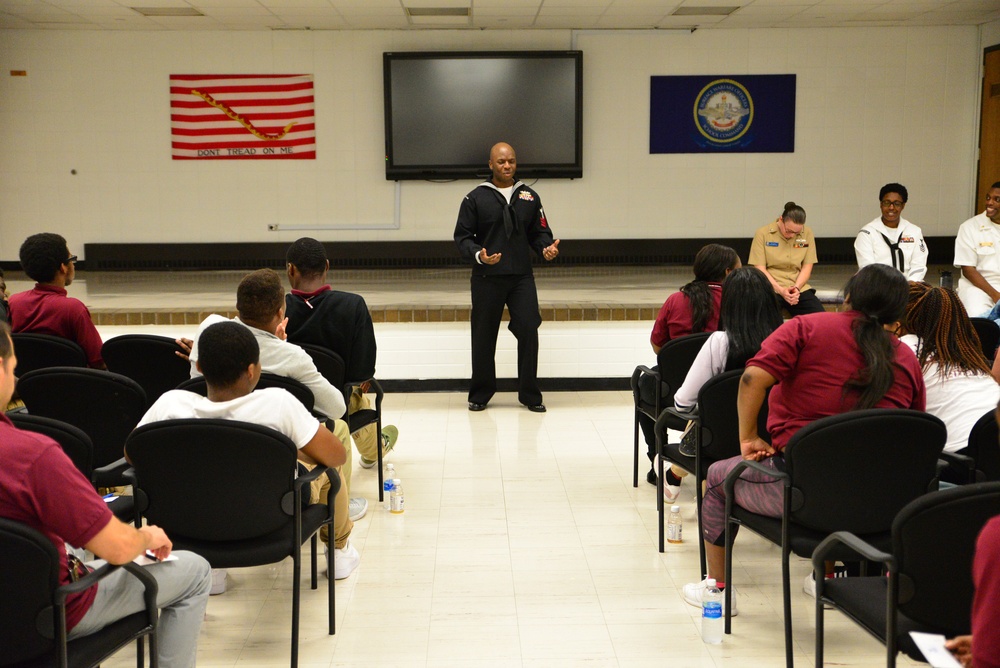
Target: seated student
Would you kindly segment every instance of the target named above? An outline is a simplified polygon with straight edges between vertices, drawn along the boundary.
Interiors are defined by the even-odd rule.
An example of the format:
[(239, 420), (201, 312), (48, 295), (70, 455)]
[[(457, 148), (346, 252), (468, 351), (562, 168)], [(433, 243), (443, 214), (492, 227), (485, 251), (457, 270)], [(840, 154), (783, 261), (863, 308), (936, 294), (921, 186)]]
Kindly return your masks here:
[(922, 283), (910, 282), (905, 324), (901, 329), (901, 340), (913, 349), (921, 366), (926, 389), (926, 411), (942, 420), (946, 425), (948, 439), (944, 451), (955, 452), (967, 447), (969, 434), (977, 421), (1000, 401), (1000, 387), (992, 375), (964, 306), (954, 291)]
[[(60, 556), (59, 585), (75, 580), (80, 568), (95, 569), (106, 563), (126, 564), (150, 549), (161, 559), (171, 555), (172, 544), (162, 529), (150, 524), (137, 529), (116, 519), (104, 501), (56, 443), (46, 436), (17, 429), (5, 415), (0, 416), (0, 516), (32, 527), (51, 540)], [(161, 609), (158, 633), (158, 655), (161, 666), (194, 667), (201, 622), (204, 617), (211, 580), (209, 563), (197, 554), (181, 551), (172, 553), (179, 559), (150, 565), (146, 568), (158, 583), (157, 604)], [(66, 619), (69, 639), (89, 635), (122, 618), (145, 609), (142, 583), (124, 570), (118, 570), (90, 588), (67, 598)], [(7, 323), (0, 323), (0, 406), (8, 403), (13, 391), (16, 360)], [(82, 565), (67, 553), (67, 545), (88, 550), (101, 560)]]
[[(724, 588), (725, 491), (722, 483), (731, 469), (742, 459), (752, 459), (778, 471), (783, 448), (800, 428), (820, 418), (866, 408), (906, 408), (924, 411), (926, 400), (921, 368), (913, 352), (893, 335), (905, 313), (909, 285), (903, 275), (890, 266), (874, 263), (859, 270), (845, 285), (847, 311), (818, 313), (796, 317), (784, 323), (762, 343), (760, 352), (748, 361), (739, 392), (738, 403), (742, 455), (714, 463), (708, 468), (707, 489), (702, 508), (702, 524), (710, 575)], [(782, 482), (748, 468), (734, 488), (734, 502), (752, 512), (778, 518), (782, 514)], [(768, 388), (772, 386), (767, 426), (773, 441), (769, 444), (757, 434), (757, 418)], [(704, 581), (685, 585), (684, 596), (688, 603), (701, 607), (705, 586)]]
[(40, 233), (28, 237), (21, 246), (19, 253), (21, 266), (27, 275), (37, 282), (33, 289), (12, 295), (8, 302), (9, 316), (14, 334), (24, 332), (53, 335), (74, 341), (84, 349), (90, 367), (102, 369), (107, 368), (101, 356), (102, 340), (85, 305), (77, 299), (68, 297), (66, 289), (74, 280), (76, 256), (70, 253), (65, 239), (61, 235), (50, 233)]
[[(687, 412), (694, 410), (699, 392), (706, 382), (723, 372), (744, 368), (747, 361), (759, 351), (762, 343), (783, 321), (770, 283), (761, 271), (753, 267), (742, 267), (732, 271), (723, 282), (720, 310), (720, 329), (710, 335), (700, 351), (680, 388), (673, 394), (676, 410)], [(664, 495), (669, 502), (675, 500), (680, 492), (680, 478), (688, 475), (686, 471), (675, 465), (665, 474)], [(694, 456), (695, 452), (689, 452), (682, 444), (681, 453)]]
[[(261, 269), (246, 275), (237, 288), (237, 309), (239, 316), (235, 321), (249, 328), (257, 340), (260, 350), (260, 361), (264, 372), (295, 379), (313, 391), (315, 411), (328, 418), (328, 426), (348, 449), (350, 438), (347, 423), (341, 419), (346, 409), (341, 391), (330, 384), (318, 371), (310, 356), (302, 349), (285, 341), (284, 292), (278, 273), (270, 269)], [(228, 320), (222, 316), (213, 314), (202, 322), (194, 341), (181, 339), (177, 342), (190, 350), (191, 376), (197, 378), (198, 340), (202, 331), (212, 324)], [(366, 514), (368, 503), (364, 496), (350, 499), (350, 518), (356, 522)], [(349, 495), (351, 475), (351, 459), (349, 458), (342, 471), (345, 494)]]
[[(285, 296), (288, 341), (298, 344), (310, 344), (324, 347), (340, 355), (345, 360), (346, 381), (366, 380), (374, 377), (377, 346), (372, 319), (364, 299), (359, 295), (332, 289), (327, 280), (330, 265), (323, 244), (309, 237), (303, 237), (293, 243), (286, 252), (287, 275), (291, 285), (291, 293)], [(376, 425), (369, 425), (351, 434), (360, 455), (360, 463), (363, 468), (372, 468), (377, 460)], [(366, 395), (369, 388), (367, 382), (354, 387), (349, 399), (348, 412), (352, 414), (372, 407)], [(392, 425), (385, 425), (382, 430), (383, 454), (392, 450), (398, 436), (398, 429)]]
[[(695, 279), (681, 287), (679, 291), (670, 295), (660, 309), (651, 333), (650, 343), (654, 353), (658, 354), (667, 342), (693, 333), (714, 332), (718, 327), (723, 281), (729, 273), (740, 266), (740, 260), (735, 250), (721, 244), (708, 244), (700, 249), (695, 257), (693, 268)], [(647, 445), (647, 455), (652, 463), (655, 456), (654, 420), (639, 414), (639, 420)], [(653, 403), (655, 396), (655, 382), (651, 375), (640, 376), (639, 390), (644, 402)], [(652, 467), (647, 475), (647, 482), (656, 485), (656, 467)]]
[[(208, 397), (184, 390), (171, 390), (161, 396), (139, 422), (139, 426), (164, 420), (192, 418), (221, 418), (253, 423), (274, 429), (288, 436), (299, 449), (299, 460), (309, 465), (321, 464), (333, 468), (342, 466), (346, 459), (346, 450), (339, 438), (321, 425), (292, 394), (281, 388), (267, 388), (254, 391), (262, 371), (259, 343), (248, 327), (241, 323), (223, 320), (210, 325), (201, 332), (197, 343), (200, 355), (195, 363), (199, 372), (204, 375), (208, 388)], [(348, 541), (353, 524), (348, 516), (346, 495), (338, 494), (335, 500), (335, 579), (347, 577), (359, 563), (360, 556)], [(313, 481), (313, 501), (325, 502), (329, 484)], [(321, 538), (326, 542), (326, 534), (321, 529)], [(220, 592), (225, 591), (223, 576)]]
[(1000, 601), (1000, 515), (989, 520), (982, 529), (977, 539), (972, 568), (972, 574), (975, 591), (971, 614), (971, 635), (959, 636), (946, 642), (946, 646), (966, 668), (1000, 668)]

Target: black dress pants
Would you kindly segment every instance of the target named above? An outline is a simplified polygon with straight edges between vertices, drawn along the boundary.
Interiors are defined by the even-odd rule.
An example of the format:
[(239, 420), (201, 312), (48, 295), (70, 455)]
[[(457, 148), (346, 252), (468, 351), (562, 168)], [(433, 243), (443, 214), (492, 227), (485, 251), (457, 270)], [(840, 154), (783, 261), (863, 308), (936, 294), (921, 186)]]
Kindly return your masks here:
[(799, 303), (794, 306), (790, 305), (780, 296), (776, 295), (780, 307), (789, 313), (792, 317), (814, 313), (824, 312), (825, 310), (822, 304), (816, 295), (815, 289), (810, 289), (800, 293)]
[(472, 356), (472, 376), (468, 400), (475, 403), (487, 404), (496, 392), (495, 352), (498, 333), (505, 304), (510, 314), (509, 330), (518, 341), (518, 399), (522, 404), (530, 406), (540, 404), (542, 396), (537, 383), (538, 331), (541, 320), (533, 275), (494, 275), (486, 276), (473, 274), (471, 280), (472, 311), (471, 316)]

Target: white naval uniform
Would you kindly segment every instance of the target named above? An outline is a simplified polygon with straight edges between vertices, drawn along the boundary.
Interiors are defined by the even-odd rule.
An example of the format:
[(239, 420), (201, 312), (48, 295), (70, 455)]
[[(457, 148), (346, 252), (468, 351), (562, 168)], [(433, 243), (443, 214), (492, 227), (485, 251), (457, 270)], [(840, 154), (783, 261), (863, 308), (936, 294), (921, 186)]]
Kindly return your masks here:
[[(879, 217), (864, 226), (856, 237), (854, 246), (859, 268), (872, 264), (884, 264), (899, 269), (909, 281), (922, 281), (927, 271), (928, 249), (920, 228), (901, 217), (897, 228), (893, 229), (885, 225)], [(902, 258), (902, 267), (898, 266), (899, 255), (894, 256), (889, 244), (897, 244)]]
[[(956, 267), (974, 266), (990, 285), (1000, 290), (1000, 226), (992, 222), (984, 212), (966, 221), (960, 226), (955, 244), (955, 256), (954, 263)], [(970, 317), (983, 316), (992, 309), (994, 302), (986, 293), (974, 286), (963, 276), (959, 281), (958, 294)]]

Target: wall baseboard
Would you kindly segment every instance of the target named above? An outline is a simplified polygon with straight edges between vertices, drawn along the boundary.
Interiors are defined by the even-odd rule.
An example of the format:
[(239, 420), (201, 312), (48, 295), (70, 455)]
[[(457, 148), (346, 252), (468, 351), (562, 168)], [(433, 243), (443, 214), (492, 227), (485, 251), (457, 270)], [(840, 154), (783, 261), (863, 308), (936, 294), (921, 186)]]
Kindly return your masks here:
[[(81, 269), (93, 271), (240, 270), (251, 270), (264, 267), (283, 268), (288, 242), (255, 242), (251, 243), (127, 243), (88, 243), (84, 245), (85, 260), (79, 264)], [(559, 263), (563, 265), (690, 265), (699, 249), (709, 241), (705, 239), (661, 239), (569, 239), (560, 249)], [(392, 241), (324, 242), (331, 265), (338, 269), (451, 267), (467, 265), (451, 240), (429, 241)], [(820, 262), (852, 265), (855, 261), (854, 237), (821, 238), (818, 244)], [(927, 239), (930, 250), (929, 264), (951, 264), (954, 241), (953, 237), (932, 237)], [(738, 251), (745, 263), (749, 247), (749, 238), (723, 238), (710, 241), (731, 246)], [(5, 268), (18, 268), (16, 263), (0, 263)]]

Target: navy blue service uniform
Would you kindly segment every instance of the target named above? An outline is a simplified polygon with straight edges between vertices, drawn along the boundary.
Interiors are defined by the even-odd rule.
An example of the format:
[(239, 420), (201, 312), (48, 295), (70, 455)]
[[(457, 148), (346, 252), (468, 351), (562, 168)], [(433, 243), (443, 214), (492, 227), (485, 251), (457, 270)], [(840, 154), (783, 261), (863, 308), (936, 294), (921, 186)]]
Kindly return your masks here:
[[(554, 240), (537, 193), (518, 180), (514, 183), (510, 204), (496, 186), (488, 180), (468, 194), (461, 204), (454, 236), (462, 256), (473, 263), (471, 282), (472, 307), (471, 320), (472, 348), (472, 376), (468, 400), (473, 403), (486, 405), (496, 392), (495, 350), (498, 331), (505, 304), (510, 314), (509, 329), (518, 341), (518, 400), (526, 406), (538, 406), (542, 398), (537, 382), (538, 332), (541, 321), (529, 250), (534, 250), (539, 256)], [(501, 253), (502, 258), (494, 265), (478, 263), (477, 256), (484, 246), (489, 254)]]

